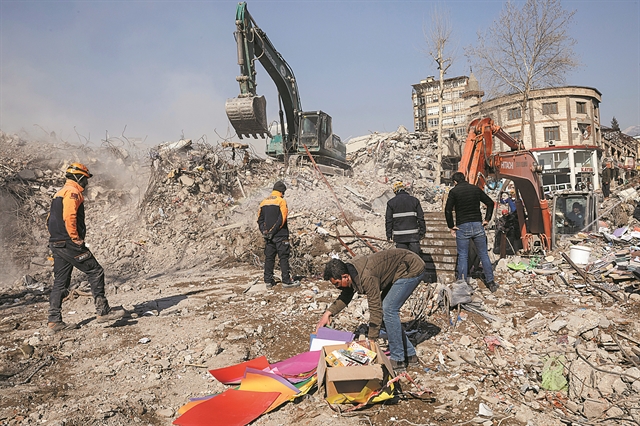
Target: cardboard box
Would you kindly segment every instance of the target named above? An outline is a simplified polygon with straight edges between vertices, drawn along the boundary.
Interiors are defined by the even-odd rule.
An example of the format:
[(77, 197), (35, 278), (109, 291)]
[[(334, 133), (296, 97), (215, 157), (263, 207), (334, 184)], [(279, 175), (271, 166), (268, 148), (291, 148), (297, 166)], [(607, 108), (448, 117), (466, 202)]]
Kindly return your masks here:
[(325, 356), (339, 349), (348, 349), (349, 343), (344, 344), (324, 346), (319, 361), (317, 372), (319, 390), (329, 402), (338, 403), (367, 402), (362, 400), (363, 389), (367, 388), (373, 391), (381, 389), (389, 379), (395, 376), (388, 357), (382, 352), (376, 343), (373, 349), (377, 354), (373, 364), (368, 365), (331, 367), (327, 366)]

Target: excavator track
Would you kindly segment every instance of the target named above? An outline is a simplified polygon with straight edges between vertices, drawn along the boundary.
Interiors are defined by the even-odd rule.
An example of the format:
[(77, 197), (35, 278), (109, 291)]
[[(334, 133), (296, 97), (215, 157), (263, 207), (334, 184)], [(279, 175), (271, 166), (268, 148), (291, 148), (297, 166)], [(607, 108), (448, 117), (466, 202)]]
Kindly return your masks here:
[(225, 104), (225, 110), (229, 120), (234, 128), (239, 138), (247, 137), (260, 138), (271, 137), (268, 129), (268, 125), (266, 113), (266, 99), (262, 96), (249, 96), (245, 97), (228, 98)]

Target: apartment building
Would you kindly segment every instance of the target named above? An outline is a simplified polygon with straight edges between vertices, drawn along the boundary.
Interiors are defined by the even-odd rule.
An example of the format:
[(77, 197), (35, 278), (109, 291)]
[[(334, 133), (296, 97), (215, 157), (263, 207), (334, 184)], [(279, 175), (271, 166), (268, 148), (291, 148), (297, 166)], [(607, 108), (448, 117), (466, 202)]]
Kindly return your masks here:
[[(600, 111), (601, 93), (595, 88), (580, 86), (563, 86), (532, 91), (526, 112), (524, 132), (521, 132), (522, 114), (521, 95), (509, 95), (494, 99), (475, 105), (469, 115), (472, 119), (486, 117), (490, 117), (515, 139), (522, 141), (525, 148), (530, 150), (542, 168), (542, 182), (545, 193), (566, 189), (571, 190), (591, 188), (596, 191), (600, 186), (599, 178), (600, 160), (604, 151), (602, 133), (600, 123)], [(493, 151), (504, 151), (510, 148), (495, 137)]]
[[(449, 156), (461, 155), (460, 149), (466, 138), (469, 115), (472, 107), (480, 103), (484, 93), (480, 91), (478, 82), (472, 73), (468, 76), (460, 76), (444, 80), (444, 91), (442, 97), (442, 127), (445, 140), (445, 150), (442, 155)], [(439, 120), (439, 107), (440, 81), (432, 76), (413, 85), (412, 95), (414, 116), (414, 128), (416, 132), (429, 132), (438, 130)]]
[[(521, 134), (522, 109), (520, 104), (521, 96), (517, 94), (500, 97), (475, 105), (470, 113), (470, 118), (492, 117), (495, 122), (514, 138), (523, 141), (525, 148), (542, 148), (558, 146), (591, 145), (600, 147), (602, 143), (602, 138), (600, 126), (600, 111), (601, 93), (595, 88), (579, 86), (567, 86), (535, 90), (531, 92), (525, 119), (525, 132)], [(494, 149), (508, 151), (508, 147), (498, 140)]]

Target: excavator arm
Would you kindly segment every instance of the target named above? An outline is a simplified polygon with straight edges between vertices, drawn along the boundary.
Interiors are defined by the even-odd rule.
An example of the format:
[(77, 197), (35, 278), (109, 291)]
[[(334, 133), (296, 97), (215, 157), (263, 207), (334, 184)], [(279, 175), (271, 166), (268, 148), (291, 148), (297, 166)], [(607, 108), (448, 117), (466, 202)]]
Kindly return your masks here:
[(282, 104), (286, 121), (286, 127), (288, 135), (286, 149), (290, 149), (298, 130), (298, 121), (297, 116), (302, 110), (296, 80), (290, 67), (275, 48), (265, 33), (257, 25), (249, 13), (246, 2), (242, 2), (237, 5), (236, 16), (236, 30), (234, 34), (237, 45), (238, 64), (240, 68), (240, 75), (235, 79), (239, 82), (240, 92), (238, 97), (227, 100), (225, 107), (229, 119), (239, 137), (247, 136), (260, 137), (270, 136), (266, 114), (266, 99), (262, 96), (257, 96), (256, 87), (256, 59), (260, 62), (276, 85)]
[[(505, 178), (513, 181), (520, 198), (517, 204), (517, 211), (524, 251), (530, 251), (533, 247), (534, 236), (538, 237), (544, 249), (551, 249), (552, 241), (552, 233), (551, 220), (548, 202), (544, 196), (540, 176), (540, 168), (532, 153), (524, 148), (521, 142), (515, 140), (489, 118), (475, 119), (470, 125), (458, 171), (464, 173), (469, 183), (476, 185), (484, 190), (490, 175), (497, 180)], [(507, 145), (512, 151), (493, 153), (493, 137), (496, 137)]]

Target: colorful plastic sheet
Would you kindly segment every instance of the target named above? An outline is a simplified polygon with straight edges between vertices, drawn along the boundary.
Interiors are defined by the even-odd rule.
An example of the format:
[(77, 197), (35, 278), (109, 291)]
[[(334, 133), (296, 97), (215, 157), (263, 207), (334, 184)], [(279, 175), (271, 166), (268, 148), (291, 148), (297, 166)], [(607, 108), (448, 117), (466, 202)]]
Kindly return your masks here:
[(252, 391), (228, 389), (228, 390), (191, 408), (184, 414), (173, 421), (173, 425), (186, 426), (240, 426), (248, 424), (264, 413), (281, 394), (277, 392), (256, 392)]
[[(275, 374), (259, 370), (248, 368), (245, 375), (240, 384), (239, 390), (253, 391), (258, 392), (278, 392), (279, 396), (275, 399), (265, 412), (271, 411), (290, 399), (295, 395), (299, 393), (299, 390), (285, 379)], [(251, 404), (251, 401), (246, 402)]]
[(310, 351), (299, 354), (287, 359), (271, 365), (271, 368), (273, 372), (287, 378), (295, 378), (300, 376), (304, 376), (308, 373), (314, 371), (317, 367), (321, 351)]
[(243, 377), (247, 368), (254, 368), (259, 370), (263, 370), (269, 367), (269, 364), (265, 356), (263, 356), (258, 358), (231, 366), (208, 371), (220, 382), (226, 384), (239, 384)]

